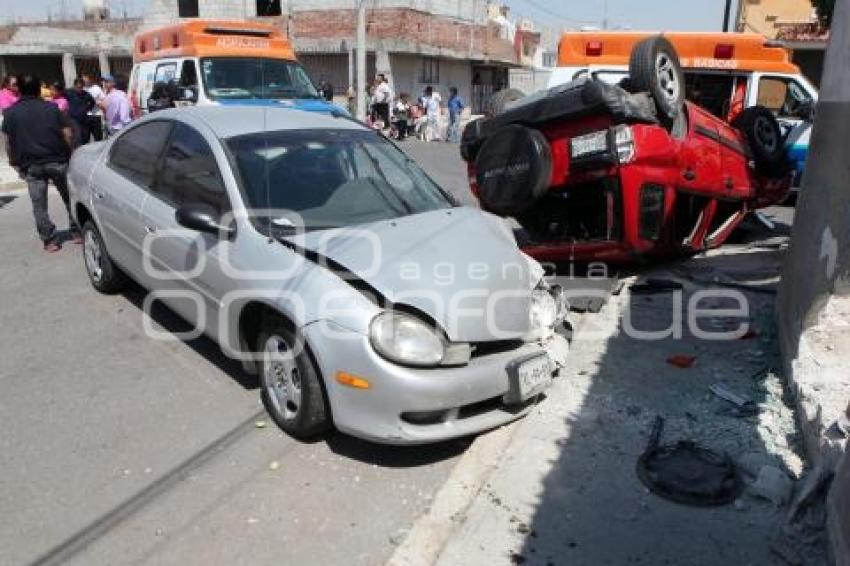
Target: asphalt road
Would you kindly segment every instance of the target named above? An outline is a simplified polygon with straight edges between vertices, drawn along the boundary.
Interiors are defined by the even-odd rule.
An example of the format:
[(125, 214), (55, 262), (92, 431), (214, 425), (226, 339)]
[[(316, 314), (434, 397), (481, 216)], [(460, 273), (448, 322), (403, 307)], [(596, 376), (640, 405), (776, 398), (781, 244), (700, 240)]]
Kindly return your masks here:
[[(426, 506), (470, 441), (461, 441), (425, 448), (384, 448), (337, 434), (308, 445), (287, 438), (264, 416), (255, 383), (208, 340), (162, 343), (145, 337), (141, 304), (144, 294), (139, 288), (111, 298), (93, 292), (86, 277), (80, 248), (68, 242), (59, 254), (45, 255), (35, 234), (26, 192), (0, 197), (0, 360), (0, 553), (0, 564), (273, 564), (381, 564)], [(409, 143), (404, 145), (437, 179), (465, 199), (464, 174), (455, 145)], [(60, 228), (67, 225), (59, 198), (53, 195), (50, 211)], [(169, 329), (179, 324), (173, 315), (162, 311), (155, 322)], [(258, 419), (269, 423), (257, 429)]]

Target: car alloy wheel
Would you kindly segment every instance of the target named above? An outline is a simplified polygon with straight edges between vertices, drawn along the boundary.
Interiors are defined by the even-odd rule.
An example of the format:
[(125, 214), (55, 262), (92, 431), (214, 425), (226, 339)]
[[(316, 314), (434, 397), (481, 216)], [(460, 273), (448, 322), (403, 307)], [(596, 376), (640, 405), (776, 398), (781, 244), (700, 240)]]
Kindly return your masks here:
[(658, 79), (658, 83), (663, 94), (670, 104), (675, 104), (679, 98), (681, 85), (679, 84), (677, 72), (672, 59), (666, 52), (662, 51), (656, 55), (656, 72)]
[(103, 279), (103, 256), (99, 238), (95, 231), (90, 229), (85, 231), (84, 242), (84, 257), (87, 270), (90, 277), (95, 284), (99, 284)]
[(291, 348), (283, 337), (273, 334), (265, 342), (263, 353), (264, 359), (262, 381), (268, 398), (274, 409), (284, 421), (293, 421), (298, 417), (302, 401), (302, 381), (299, 368)]

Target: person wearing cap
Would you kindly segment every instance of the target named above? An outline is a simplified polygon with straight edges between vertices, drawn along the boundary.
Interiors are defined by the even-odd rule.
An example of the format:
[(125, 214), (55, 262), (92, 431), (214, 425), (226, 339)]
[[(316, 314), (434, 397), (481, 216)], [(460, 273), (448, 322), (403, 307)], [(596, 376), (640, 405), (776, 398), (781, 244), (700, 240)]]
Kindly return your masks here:
[(123, 84), (111, 75), (104, 75), (103, 79), (106, 91), (106, 95), (101, 105), (105, 115), (107, 130), (109, 135), (113, 135), (121, 130), (131, 122), (131, 109), (129, 100), (126, 94), (122, 88)]

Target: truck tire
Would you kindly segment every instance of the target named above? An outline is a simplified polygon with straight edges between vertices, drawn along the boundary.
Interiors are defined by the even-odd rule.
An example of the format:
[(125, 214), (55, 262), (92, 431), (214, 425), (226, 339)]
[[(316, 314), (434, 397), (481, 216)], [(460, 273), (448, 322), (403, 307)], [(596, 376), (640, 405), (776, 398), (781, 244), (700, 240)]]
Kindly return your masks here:
[(654, 36), (638, 42), (632, 50), (629, 63), (629, 87), (632, 92), (648, 92), (653, 96), (660, 120), (668, 127), (673, 124), (681, 110), (685, 97), (685, 84), (684, 75), (679, 58), (673, 45), (663, 36)]
[(479, 199), (484, 210), (503, 216), (515, 216), (531, 208), (547, 191), (552, 175), (552, 154), (548, 141), (540, 131), (513, 124), (501, 128), (488, 139), (480, 150), (475, 162), (476, 178), (479, 189)]
[(733, 120), (732, 125), (742, 133), (747, 140), (757, 168), (761, 173), (777, 176), (783, 174), (784, 152), (783, 138), (779, 124), (772, 112), (763, 106), (756, 106), (745, 109)]
[(491, 117), (501, 114), (505, 111), (508, 104), (526, 97), (521, 91), (512, 88), (508, 88), (494, 93), (490, 98), (486, 106), (485, 113)]

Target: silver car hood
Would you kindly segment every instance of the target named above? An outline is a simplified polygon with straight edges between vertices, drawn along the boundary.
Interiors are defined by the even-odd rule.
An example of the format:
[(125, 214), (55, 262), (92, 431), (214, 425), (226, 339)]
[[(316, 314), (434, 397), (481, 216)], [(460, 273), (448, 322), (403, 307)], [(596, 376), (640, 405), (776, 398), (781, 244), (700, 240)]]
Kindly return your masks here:
[(444, 329), (450, 340), (461, 342), (482, 342), (519, 339), (530, 331), (529, 314), (531, 292), (544, 276), (541, 266), (519, 250), (511, 232), (503, 220), (474, 208), (462, 207), (425, 213), (349, 228), (312, 232), (284, 238), (289, 243), (314, 253), (318, 262), (326, 257), (366, 283), (394, 304), (408, 305), (428, 315)]

